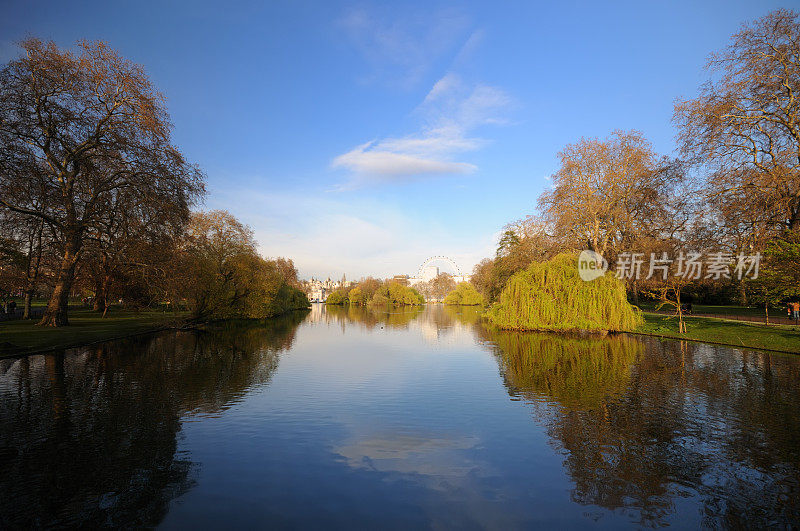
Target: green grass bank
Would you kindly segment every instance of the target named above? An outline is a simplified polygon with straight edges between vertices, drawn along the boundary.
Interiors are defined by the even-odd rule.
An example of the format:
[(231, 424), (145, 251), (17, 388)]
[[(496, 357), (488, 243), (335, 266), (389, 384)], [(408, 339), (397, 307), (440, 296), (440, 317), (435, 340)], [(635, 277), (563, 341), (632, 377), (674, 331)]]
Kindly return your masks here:
[(70, 326), (57, 328), (36, 326), (37, 320), (21, 320), (0, 322), (0, 357), (4, 357), (57, 349), (70, 348), (113, 339), (183, 325), (188, 314), (184, 313), (168, 313), (161, 311), (126, 311), (122, 310), (111, 312), (104, 318), (96, 312), (89, 310), (72, 310), (70, 314)]
[(739, 321), (702, 317), (684, 317), (687, 327), (687, 334), (679, 334), (677, 317), (647, 312), (643, 312), (644, 323), (636, 329), (636, 333), (641, 333), (679, 339), (685, 339), (743, 347), (796, 353), (800, 353), (800, 328), (787, 325), (772, 325), (766, 326), (762, 323)]

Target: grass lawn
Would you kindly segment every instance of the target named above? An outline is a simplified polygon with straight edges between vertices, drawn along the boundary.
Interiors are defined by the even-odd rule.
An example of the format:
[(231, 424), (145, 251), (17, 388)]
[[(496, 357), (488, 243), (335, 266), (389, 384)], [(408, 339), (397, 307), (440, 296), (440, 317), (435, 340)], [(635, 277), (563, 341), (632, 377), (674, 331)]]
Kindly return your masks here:
[(800, 353), (800, 327), (784, 325), (775, 325), (765, 326), (764, 324), (741, 321), (734, 321), (714, 318), (690, 317), (685, 318), (687, 329), (687, 334), (677, 334), (678, 327), (677, 318), (651, 313), (644, 313), (645, 324), (636, 331), (646, 333), (678, 338), (692, 339), (702, 341), (720, 343), (742, 347), (758, 348)]
[[(709, 314), (730, 315), (747, 316), (751, 317), (764, 318), (765, 314), (764, 308), (739, 306), (733, 305), (714, 305), (692, 304), (692, 311), (697, 314)], [(777, 317), (787, 317), (786, 306), (770, 307), (769, 313), (770, 318)], [(658, 303), (651, 301), (645, 301), (637, 305), (644, 311), (654, 311)], [(669, 312), (673, 312), (675, 307), (669, 306), (665, 306), (662, 311)]]
[(0, 357), (4, 356), (51, 349), (67, 348), (143, 332), (179, 323), (186, 314), (180, 313), (176, 314), (159, 311), (144, 311), (138, 312), (117, 310), (109, 313), (104, 319), (96, 312), (88, 310), (71, 310), (69, 315), (70, 326), (57, 328), (36, 326), (36, 320), (0, 322)]

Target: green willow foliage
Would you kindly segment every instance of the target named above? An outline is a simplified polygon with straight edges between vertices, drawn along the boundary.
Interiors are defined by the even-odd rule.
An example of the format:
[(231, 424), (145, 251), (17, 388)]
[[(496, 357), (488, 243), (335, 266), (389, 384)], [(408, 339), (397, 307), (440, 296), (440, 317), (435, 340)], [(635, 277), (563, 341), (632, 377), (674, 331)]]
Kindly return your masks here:
[(468, 282), (461, 282), (445, 297), (444, 304), (451, 305), (464, 305), (471, 306), (482, 305), (484, 302), (483, 296)]
[(548, 261), (532, 263), (527, 269), (517, 273), (509, 279), (498, 300), (487, 313), (489, 320), (502, 329), (515, 330), (571, 331), (582, 330), (599, 332), (633, 330), (643, 322), (638, 309), (628, 303), (624, 284), (610, 274), (588, 282), (582, 280), (578, 274), (577, 257), (571, 254), (561, 254)]

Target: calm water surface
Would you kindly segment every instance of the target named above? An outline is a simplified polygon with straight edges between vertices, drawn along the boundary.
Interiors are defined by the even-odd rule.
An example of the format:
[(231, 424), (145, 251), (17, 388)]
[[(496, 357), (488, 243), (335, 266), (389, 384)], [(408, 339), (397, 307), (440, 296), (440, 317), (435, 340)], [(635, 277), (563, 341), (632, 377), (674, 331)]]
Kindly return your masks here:
[(625, 337), (589, 339), (487, 331), (474, 310), (434, 306), (424, 309), (381, 311), (315, 306), (310, 314), (298, 314), (259, 326), (221, 325), (203, 332), (171, 332), (48, 355), (0, 361), (0, 528), (40, 526), (103, 526), (335, 528), (527, 528), (539, 526), (574, 528), (663, 527), (789, 527), (800, 524), (800, 357), (673, 341)]

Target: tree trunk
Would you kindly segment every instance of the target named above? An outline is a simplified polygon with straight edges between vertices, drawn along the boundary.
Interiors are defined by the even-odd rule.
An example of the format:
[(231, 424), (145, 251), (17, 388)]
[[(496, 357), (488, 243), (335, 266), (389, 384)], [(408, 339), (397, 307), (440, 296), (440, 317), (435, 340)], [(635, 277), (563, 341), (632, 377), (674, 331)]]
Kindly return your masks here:
[(790, 231), (795, 231), (800, 229), (800, 204), (798, 206), (791, 208), (791, 212), (790, 217), (787, 224)]
[(31, 318), (31, 309), (33, 290), (27, 290), (24, 294), (24, 300), (23, 319), (26, 320)]
[(679, 320), (679, 334), (683, 334), (686, 333), (686, 329), (685, 324), (683, 318), (683, 313), (681, 300), (680, 291), (676, 289), (675, 291), (676, 297), (677, 309)]
[(110, 292), (111, 283), (112, 279), (110, 274), (106, 274), (103, 279), (100, 292), (102, 299), (101, 303), (102, 305), (102, 316), (105, 317), (109, 306), (109, 302), (108, 300)]
[(100, 265), (100, 269), (95, 278), (95, 297), (93, 303), (93, 310), (103, 313), (104, 317), (107, 310), (111, 279), (108, 255), (104, 255)]
[(23, 320), (31, 319), (31, 305), (34, 292), (39, 276), (42, 254), (42, 235), (44, 224), (42, 220), (38, 226), (37, 232), (35, 237), (36, 241), (36, 249), (34, 254), (34, 237), (31, 236), (27, 261), (24, 295), (24, 301)]
[(106, 294), (104, 288), (103, 282), (95, 279), (95, 292), (93, 301), (92, 306), (93, 311), (101, 312), (105, 312), (106, 308)]
[(69, 324), (68, 319), (68, 311), (69, 297), (74, 277), (78, 254), (80, 250), (80, 238), (77, 233), (66, 239), (64, 253), (59, 270), (57, 280), (45, 311), (39, 325), (46, 326), (65, 326)]

